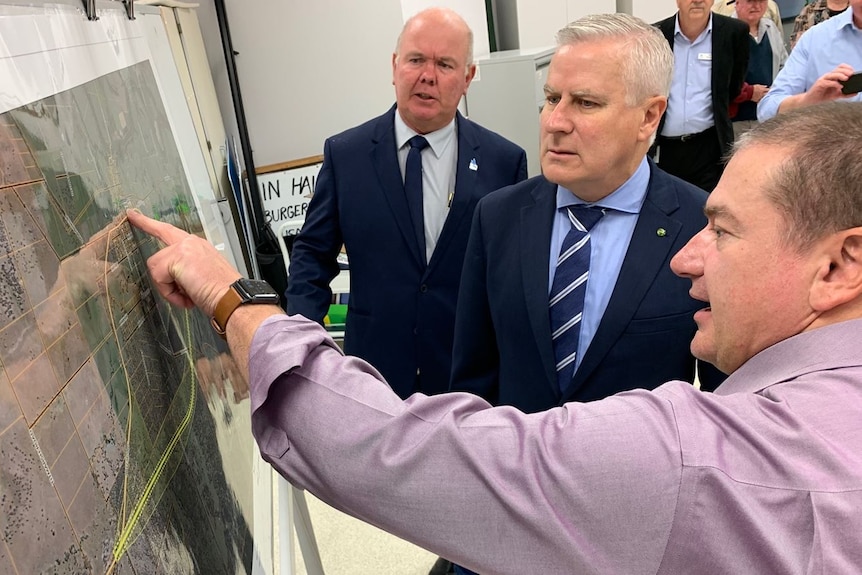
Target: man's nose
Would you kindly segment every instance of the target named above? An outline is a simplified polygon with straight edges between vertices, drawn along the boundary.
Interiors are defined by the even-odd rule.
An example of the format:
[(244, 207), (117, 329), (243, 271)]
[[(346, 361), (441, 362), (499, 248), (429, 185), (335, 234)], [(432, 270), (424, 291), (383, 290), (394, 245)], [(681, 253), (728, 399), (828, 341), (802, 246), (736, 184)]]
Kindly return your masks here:
[(687, 243), (672, 259), (670, 265), (673, 272), (678, 276), (691, 278), (701, 276), (703, 271), (702, 260), (702, 251), (706, 241), (706, 235), (708, 232), (706, 227), (690, 239)]
[(421, 72), (420, 81), (428, 84), (432, 86), (436, 84), (436, 64), (432, 61), (427, 61), (423, 66)]
[(563, 109), (564, 105), (561, 102), (547, 110), (548, 104), (543, 112), (544, 117), (542, 123), (542, 125), (547, 132), (565, 132), (567, 133), (571, 131), (571, 123)]

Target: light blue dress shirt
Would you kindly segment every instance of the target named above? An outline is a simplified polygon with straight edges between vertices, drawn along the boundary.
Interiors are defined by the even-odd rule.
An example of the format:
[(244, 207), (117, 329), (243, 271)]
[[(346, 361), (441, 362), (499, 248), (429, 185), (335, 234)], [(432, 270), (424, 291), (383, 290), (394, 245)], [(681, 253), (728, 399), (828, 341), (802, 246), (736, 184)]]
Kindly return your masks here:
[[(853, 10), (850, 8), (809, 29), (800, 38), (766, 96), (758, 103), (757, 114), (759, 120), (763, 121), (776, 115), (782, 101), (789, 96), (800, 94), (809, 90), (819, 77), (843, 63), (850, 65), (857, 72), (862, 71), (862, 32), (853, 22)], [(862, 95), (858, 94), (843, 101), (862, 101)]]
[[(423, 206), (426, 252), (426, 262), (430, 262), (438, 239), (446, 220), (454, 193), (457, 168), (458, 137), (456, 120), (454, 118), (449, 124), (438, 130), (424, 135), (429, 144), (430, 151), (422, 153)], [(403, 182), (410, 145), (407, 142), (418, 133), (405, 124), (399, 113), (396, 113), (394, 122), (396, 143), (399, 164)]]
[[(646, 194), (650, 176), (649, 165), (645, 157), (632, 176), (614, 192), (592, 205), (609, 208), (591, 231), (590, 276), (587, 284), (575, 370), (579, 367), (584, 354), (596, 332), (618, 278)], [(550, 294), (556, 269), (556, 264), (562, 242), (572, 226), (563, 208), (587, 203), (562, 186), (558, 186), (556, 201), (557, 208), (553, 224), (550, 249), (548, 292)]]
[(702, 132), (714, 125), (712, 93), (712, 17), (711, 14), (706, 29), (692, 42), (681, 32), (678, 15), (675, 24), (673, 53), (675, 62), (667, 109), (661, 135), (671, 137)]

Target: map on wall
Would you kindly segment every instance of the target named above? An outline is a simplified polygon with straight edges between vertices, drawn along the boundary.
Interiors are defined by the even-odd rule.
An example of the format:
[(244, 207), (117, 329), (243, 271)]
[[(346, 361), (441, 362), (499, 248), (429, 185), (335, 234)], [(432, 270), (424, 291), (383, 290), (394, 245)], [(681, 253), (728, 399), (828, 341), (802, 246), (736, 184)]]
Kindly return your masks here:
[(145, 261), (159, 246), (130, 227), (122, 214), (132, 207), (193, 233), (204, 234), (150, 63), (146, 60), (0, 115), (0, 473), (0, 574), (75, 573), (169, 574), (188, 573), (217, 574), (252, 573), (251, 471), (253, 452), (248, 425), (247, 388), (222, 342), (199, 313), (169, 308), (150, 287)]

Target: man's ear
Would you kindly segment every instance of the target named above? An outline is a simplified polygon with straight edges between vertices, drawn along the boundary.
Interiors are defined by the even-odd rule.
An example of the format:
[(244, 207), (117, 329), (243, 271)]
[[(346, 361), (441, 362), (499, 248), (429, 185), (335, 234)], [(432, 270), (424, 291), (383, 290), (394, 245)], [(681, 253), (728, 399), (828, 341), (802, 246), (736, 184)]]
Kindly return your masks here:
[(466, 83), (464, 93), (465, 94), (475, 76), (477, 70), (477, 66), (474, 62), (467, 67), (466, 79)]
[(813, 309), (823, 312), (832, 310), (844, 304), (862, 299), (862, 226), (835, 233), (825, 240), (822, 262), (817, 271), (810, 295), (810, 303)]
[(644, 141), (649, 140), (653, 134), (657, 131), (660, 120), (667, 107), (667, 98), (660, 96), (655, 96), (648, 99), (643, 107), (644, 117), (640, 131), (640, 139)]

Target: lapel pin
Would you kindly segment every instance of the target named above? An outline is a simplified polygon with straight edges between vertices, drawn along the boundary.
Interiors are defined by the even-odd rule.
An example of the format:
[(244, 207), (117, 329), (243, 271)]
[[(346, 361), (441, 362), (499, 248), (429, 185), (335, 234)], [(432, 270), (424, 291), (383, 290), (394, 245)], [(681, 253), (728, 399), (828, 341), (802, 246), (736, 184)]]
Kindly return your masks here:
[(665, 237), (667, 233), (665, 229), (663, 228), (658, 228), (656, 232), (657, 236), (660, 237)]
[(475, 158), (472, 158), (469, 164), (469, 169), (473, 171), (477, 171), (478, 169), (478, 165)]

